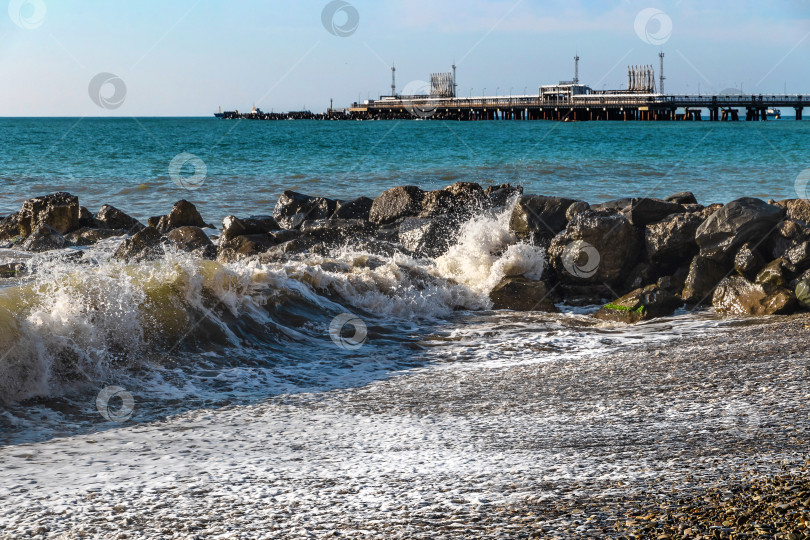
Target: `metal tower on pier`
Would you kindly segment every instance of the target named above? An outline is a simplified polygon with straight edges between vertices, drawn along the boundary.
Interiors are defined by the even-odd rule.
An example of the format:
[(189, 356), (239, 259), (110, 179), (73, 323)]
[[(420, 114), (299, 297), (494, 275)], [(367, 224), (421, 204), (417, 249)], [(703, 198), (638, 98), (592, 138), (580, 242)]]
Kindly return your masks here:
[(579, 84), (578, 69), (578, 65), (580, 58), (577, 53), (574, 58), (575, 62), (575, 69), (574, 73), (573, 84)]
[(659, 94), (664, 94), (664, 82), (665, 78), (664, 73), (664, 54), (662, 50), (659, 53), (660, 64), (659, 71)]
[(392, 96), (396, 96), (396, 90), (395, 75), (396, 69), (394, 65), (392, 65), (391, 69), (392, 75), (391, 94)]

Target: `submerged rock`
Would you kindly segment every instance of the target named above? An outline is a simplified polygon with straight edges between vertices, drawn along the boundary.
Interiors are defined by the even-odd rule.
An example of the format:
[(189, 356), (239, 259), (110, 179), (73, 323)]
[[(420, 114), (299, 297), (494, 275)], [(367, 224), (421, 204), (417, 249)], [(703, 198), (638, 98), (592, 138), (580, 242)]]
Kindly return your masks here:
[(535, 240), (550, 239), (563, 230), (568, 222), (566, 212), (570, 206), (578, 201), (571, 199), (538, 195), (524, 195), (519, 198), (511, 216), (509, 226), (518, 238)]
[(163, 255), (163, 251), (161, 243), (162, 239), (161, 233), (153, 227), (146, 227), (131, 237), (124, 240), (113, 255), (113, 259), (127, 262), (151, 260), (158, 258)]
[(416, 186), (399, 186), (385, 191), (375, 199), (370, 210), (369, 218), (373, 223), (380, 224), (387, 224), (392, 223), (402, 218), (416, 216), (421, 212), (425, 192)]
[(500, 310), (527, 311), (559, 312), (549, 296), (547, 286), (541, 281), (536, 281), (521, 277), (506, 277), (488, 295), (493, 303), (493, 309)]
[(682, 305), (682, 301), (669, 290), (654, 284), (645, 287), (636, 289), (599, 309), (593, 316), (598, 319), (632, 324), (644, 320), (671, 315), (676, 309)]
[(315, 197), (287, 190), (279, 198), (273, 211), (273, 218), (283, 227), (289, 229), (296, 229), (305, 221), (326, 219), (332, 216), (337, 207), (337, 201), (323, 197)]
[(774, 286), (765, 286), (753, 283), (738, 275), (734, 275), (723, 279), (717, 287), (712, 298), (712, 304), (717, 312), (738, 315), (769, 315), (790, 313), (795, 306), (796, 298), (792, 292), (784, 287)]
[(28, 237), (34, 230), (42, 225), (46, 225), (54, 230), (59, 234), (63, 235), (79, 228), (79, 220), (80, 210), (78, 197), (65, 192), (59, 192), (52, 194), (27, 200), (23, 204), (18, 216), (20, 236)]
[(730, 262), (743, 243), (751, 241), (756, 244), (760, 242), (772, 233), (785, 214), (785, 210), (779, 206), (771, 205), (759, 199), (753, 198), (742, 198), (731, 202), (713, 213), (697, 230), (696, 239), (701, 255), (718, 262)]
[(110, 205), (105, 204), (99, 210), (95, 219), (97, 228), (106, 229), (122, 229), (131, 234), (133, 234), (145, 228), (138, 220)]

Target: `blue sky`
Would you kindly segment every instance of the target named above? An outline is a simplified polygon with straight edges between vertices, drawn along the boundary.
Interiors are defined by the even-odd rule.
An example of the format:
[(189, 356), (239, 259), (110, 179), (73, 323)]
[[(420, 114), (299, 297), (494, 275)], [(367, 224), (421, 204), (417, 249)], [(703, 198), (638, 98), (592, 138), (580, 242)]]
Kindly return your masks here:
[[(810, 0), (754, 1), (671, 1), (405, 0), (380, 1), (346, 0), (350, 7), (336, 13), (334, 23), (340, 28), (355, 9), (358, 19), (356, 29), (344, 38), (331, 34), (322, 23), (322, 12), (329, 2), (309, 0), (220, 1), (208, 0), (139, 1), (61, 0), (11, 0), (8, 10), (0, 10), (1, 116), (205, 116), (218, 108), (248, 110), (254, 103), (266, 110), (326, 109), (332, 97), (336, 106), (390, 92), (390, 63), (396, 62), (399, 89), (411, 81), (428, 80), (430, 72), (447, 71), (455, 58), (458, 68), (459, 94), (536, 92), (537, 86), (573, 77), (573, 53), (580, 53), (580, 80), (595, 87), (618, 88), (625, 84), (628, 64), (655, 64), (657, 77), (659, 47), (666, 53), (667, 92), (717, 92), (742, 85), (744, 93), (801, 92), (810, 94)], [(119, 107), (101, 108), (89, 97), (88, 84), (98, 72), (117, 75), (127, 86)], [(640, 35), (636, 18), (648, 7), (664, 14), (647, 21)], [(107, 98), (115, 97), (112, 84), (101, 87)], [(671, 32), (661, 27), (671, 21)]]

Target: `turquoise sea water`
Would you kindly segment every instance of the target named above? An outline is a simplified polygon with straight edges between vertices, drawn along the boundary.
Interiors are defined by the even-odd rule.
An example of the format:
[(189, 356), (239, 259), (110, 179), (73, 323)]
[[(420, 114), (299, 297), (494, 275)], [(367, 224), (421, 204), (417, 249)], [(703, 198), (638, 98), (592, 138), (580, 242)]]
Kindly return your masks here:
[[(788, 119), (755, 123), (698, 123), (493, 121), (489, 122), (396, 121), (359, 122), (289, 121), (274, 122), (225, 121), (212, 118), (26, 119), (0, 119), (0, 216), (17, 210), (25, 198), (59, 190), (73, 192), (91, 211), (108, 202), (141, 218), (166, 212), (173, 202), (184, 197), (199, 206), (205, 218), (215, 222), (228, 214), (268, 213), (284, 188), (333, 197), (374, 196), (393, 185), (414, 184), (433, 189), (459, 180), (476, 181), (484, 185), (510, 182), (524, 185), (527, 192), (570, 196), (596, 202), (623, 196), (662, 196), (691, 189), (702, 203), (725, 202), (741, 196), (795, 198), (795, 177), (810, 164), (810, 123)], [(208, 170), (201, 189), (189, 190), (177, 186), (169, 177), (170, 160), (184, 151), (200, 157)], [(181, 174), (194, 172), (187, 165)]]

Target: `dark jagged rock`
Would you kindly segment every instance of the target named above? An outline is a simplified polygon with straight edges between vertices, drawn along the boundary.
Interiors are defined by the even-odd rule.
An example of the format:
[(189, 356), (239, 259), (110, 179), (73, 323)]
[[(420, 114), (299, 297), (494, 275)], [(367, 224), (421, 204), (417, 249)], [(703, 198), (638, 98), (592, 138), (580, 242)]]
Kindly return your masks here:
[(373, 202), (373, 199), (366, 197), (360, 197), (345, 201), (337, 201), (335, 210), (331, 217), (334, 219), (355, 219), (368, 220)]
[(535, 240), (550, 239), (563, 230), (568, 222), (566, 215), (568, 208), (577, 201), (573, 199), (535, 195), (524, 195), (519, 198), (517, 203), (513, 210), (510, 221), (510, 228), (520, 239), (531, 239)]
[(83, 228), (68, 234), (64, 236), (71, 244), (78, 246), (88, 246), (96, 244), (98, 241), (109, 238), (127, 234), (127, 231), (118, 229), (103, 229), (83, 227)]
[(624, 215), (615, 213), (590, 211), (579, 215), (569, 222), (566, 228), (552, 240), (548, 251), (550, 259), (556, 271), (563, 281), (572, 282), (603, 283), (614, 284), (621, 281), (626, 277), (626, 273), (636, 265), (641, 247), (640, 234)]
[(78, 197), (64, 192), (59, 192), (52, 194), (35, 198), (25, 201), (19, 213), (19, 230), (21, 236), (27, 237), (39, 226), (46, 225), (61, 235), (68, 233), (79, 228), (79, 218), (80, 210)]
[(408, 250), (418, 256), (435, 258), (444, 254), (452, 244), (455, 238), (454, 223), (451, 219), (441, 216), (431, 218), (409, 217), (400, 222), (398, 238), (401, 244)]
[(489, 296), (493, 304), (493, 309), (500, 310), (554, 312), (559, 311), (554, 304), (548, 294), (547, 286), (541, 281), (536, 281), (521, 277), (507, 277), (494, 287)]
[(627, 278), (623, 282), (625, 290), (632, 290), (654, 282), (656, 281), (659, 274), (656, 270), (654, 266), (644, 261), (637, 264), (629, 273)]
[(682, 205), (657, 199), (647, 198), (643, 198), (634, 201), (630, 206), (629, 215), (632, 224), (638, 227), (643, 227), (651, 223), (655, 223), (673, 214), (677, 214), (687, 212)]
[(523, 186), (512, 186), (511, 184), (489, 185), (484, 191), (484, 195), (488, 198), (490, 207), (505, 207), (511, 198), (519, 196), (523, 194)]
[(58, 249), (62, 249), (71, 245), (59, 232), (47, 225), (41, 224), (28, 236), (21, 246), (23, 250), (33, 252), (41, 252)]
[[(219, 261), (224, 263), (237, 261), (237, 260), (261, 254), (266, 252), (279, 243), (276, 237), (273, 233), (259, 233), (237, 236), (230, 238), (223, 238), (218, 246), (216, 258)], [(299, 231), (291, 231), (299, 235)]]
[(191, 252), (199, 249), (204, 250), (208, 249), (210, 255), (213, 244), (211, 240), (201, 228), (192, 226), (183, 226), (174, 229), (169, 232), (167, 236), (169, 244), (179, 250), (187, 252)]
[(105, 204), (99, 210), (95, 219), (97, 228), (108, 229), (122, 229), (133, 234), (145, 228), (138, 220), (110, 205)]
[(16, 242), (22, 239), (20, 232), (19, 217), (19, 213), (14, 213), (0, 220), (0, 244)]
[(593, 316), (598, 319), (631, 324), (643, 320), (671, 315), (676, 309), (682, 305), (682, 301), (668, 289), (653, 284), (642, 288), (638, 288), (601, 308)]
[(326, 219), (333, 215), (337, 207), (337, 201), (323, 197), (315, 197), (287, 190), (279, 198), (273, 211), (273, 218), (283, 227), (289, 229), (296, 229), (305, 221)]
[(664, 268), (671, 268), (679, 266), (683, 261), (689, 259), (699, 250), (695, 240), (696, 231), (704, 219), (698, 213), (679, 213), (668, 216), (660, 221), (646, 226), (644, 233), (645, 246), (648, 258), (654, 265)]
[(810, 268), (810, 242), (805, 241), (790, 249), (785, 255), (786, 266), (790, 269), (791, 272), (797, 273)]
[(4, 264), (0, 264), (0, 279), (9, 279), (17, 277), (25, 273), (27, 269), (26, 265), (22, 263), (6, 263)]
[(755, 198), (742, 198), (731, 202), (711, 215), (698, 229), (696, 235), (696, 240), (702, 256), (720, 262), (730, 262), (743, 243), (751, 241), (756, 245), (766, 239), (774, 230), (785, 214), (784, 209)]
[(161, 233), (156, 229), (152, 227), (146, 227), (131, 237), (124, 240), (113, 256), (113, 259), (128, 262), (135, 262), (156, 259), (163, 255), (163, 251), (161, 243), (162, 239)]
[(81, 206), (79, 213), (79, 228), (86, 228), (90, 229), (99, 227), (99, 224), (97, 223), (95, 218), (89, 210), (85, 207)]
[(375, 226), (366, 220), (358, 219), (325, 219), (314, 221), (306, 221), (299, 227), (303, 237), (309, 238), (332, 245), (341, 244), (360, 237), (372, 235), (375, 231)]
[(784, 287), (774, 286), (765, 286), (753, 283), (738, 275), (734, 275), (723, 279), (713, 293), (712, 304), (717, 312), (738, 315), (769, 315), (790, 313), (796, 304), (796, 298), (792, 292)]
[(786, 209), (786, 217), (792, 220), (801, 222), (806, 226), (810, 225), (810, 200), (804, 199), (789, 199), (787, 200), (779, 201), (775, 204)]
[(576, 201), (567, 208), (565, 216), (567, 221), (571, 221), (575, 217), (580, 214), (584, 213), (590, 210), (590, 206), (587, 202), (583, 201)]
[(436, 190), (425, 193), (422, 200), (422, 208), (418, 216), (422, 218), (429, 218), (444, 215), (451, 215), (456, 216), (460, 219), (466, 219), (480, 212), (486, 205), (487, 199), (481, 186), (477, 183), (457, 182), (440, 190)]
[(635, 198), (621, 198), (603, 202), (603, 203), (590, 205), (592, 209), (597, 211), (602, 210), (611, 210), (619, 212), (628, 210), (639, 199)]
[(785, 261), (780, 258), (769, 263), (756, 274), (755, 283), (762, 285), (777, 286), (783, 286), (787, 281), (786, 276), (787, 272), (784, 266)]
[(149, 226), (157, 229), (160, 233), (165, 234), (178, 227), (189, 226), (204, 228), (208, 226), (203, 220), (195, 205), (185, 200), (181, 200), (174, 204), (170, 214), (158, 218), (156, 223), (152, 223), (155, 218), (149, 218)]
[(688, 191), (683, 192), (679, 192), (669, 196), (664, 199), (665, 201), (674, 203), (682, 205), (693, 204), (697, 204), (697, 200), (693, 193)]
[(277, 230), (281, 228), (275, 219), (269, 216), (253, 216), (246, 218), (240, 218), (230, 215), (224, 218), (222, 222), (222, 239), (231, 239), (238, 236), (256, 234), (268, 233)]
[(734, 267), (738, 274), (749, 279), (753, 279), (759, 270), (763, 268), (765, 262), (758, 250), (749, 243), (744, 243), (735, 256), (734, 261)]
[(684, 302), (688, 304), (702, 304), (707, 303), (711, 300), (712, 294), (719, 282), (727, 275), (728, 271), (725, 266), (711, 259), (698, 255), (693, 258), (688, 273), (681, 296)]
[(405, 217), (414, 217), (420, 213), (422, 209), (422, 203), (425, 193), (419, 188), (415, 186), (399, 186), (385, 191), (373, 201), (369, 217), (370, 221), (376, 224), (389, 224)]

